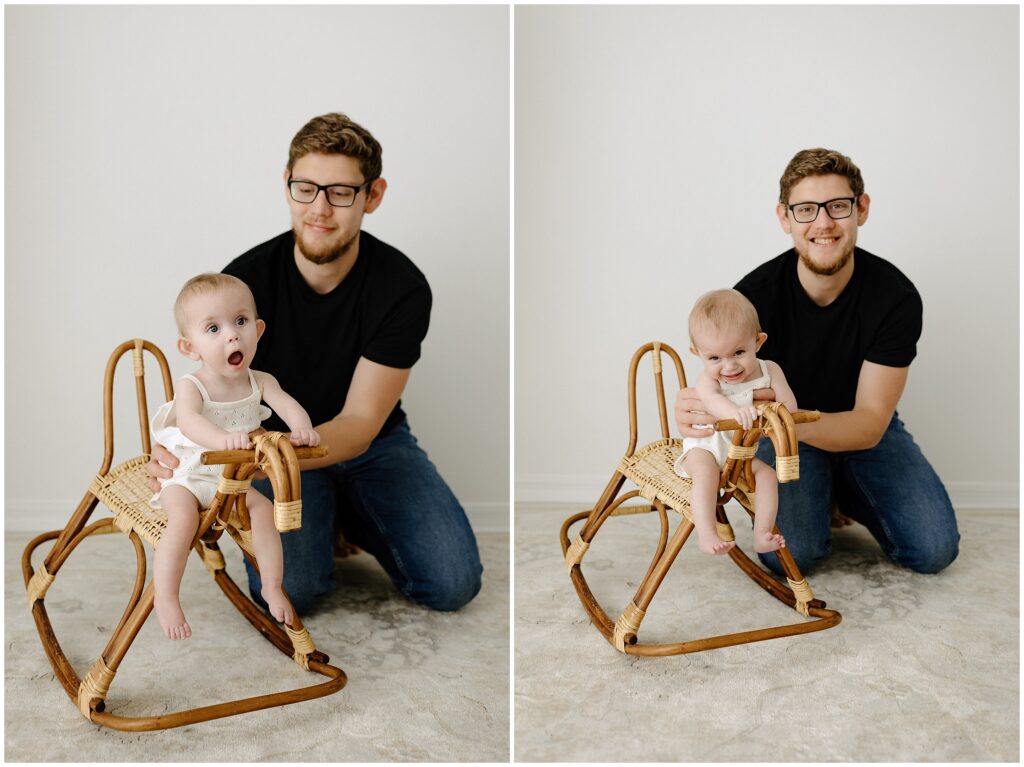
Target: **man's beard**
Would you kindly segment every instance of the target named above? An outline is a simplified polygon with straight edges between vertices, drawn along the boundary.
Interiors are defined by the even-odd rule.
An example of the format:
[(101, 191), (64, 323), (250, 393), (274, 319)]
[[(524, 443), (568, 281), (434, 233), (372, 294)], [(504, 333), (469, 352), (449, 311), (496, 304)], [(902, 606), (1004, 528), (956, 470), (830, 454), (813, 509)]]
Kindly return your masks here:
[(854, 248), (851, 246), (848, 250), (841, 254), (839, 258), (831, 264), (822, 266), (812, 260), (807, 253), (807, 249), (796, 249), (801, 262), (807, 270), (816, 275), (821, 276), (832, 276), (841, 271), (849, 262), (853, 256)]
[(299, 252), (309, 261), (318, 265), (325, 265), (333, 262), (348, 254), (358, 240), (359, 231), (352, 238), (326, 250), (318, 251), (313, 251), (303, 239), (298, 227), (294, 227), (293, 232)]

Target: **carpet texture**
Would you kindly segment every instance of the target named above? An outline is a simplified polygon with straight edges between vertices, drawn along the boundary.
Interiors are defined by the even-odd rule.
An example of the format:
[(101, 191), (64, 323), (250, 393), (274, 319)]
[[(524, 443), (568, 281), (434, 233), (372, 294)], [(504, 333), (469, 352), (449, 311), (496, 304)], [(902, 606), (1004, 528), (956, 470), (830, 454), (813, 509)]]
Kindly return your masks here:
[[(518, 761), (723, 761), (812, 762), (1019, 761), (1019, 557), (1017, 512), (967, 511), (958, 515), (962, 539), (959, 558), (942, 574), (921, 576), (890, 564), (865, 528), (858, 525), (835, 531), (832, 556), (806, 577), (815, 594), (844, 617), (839, 626), (819, 632), (667, 658), (642, 658), (619, 654), (590, 624), (567, 575), (557, 538), (561, 523), (578, 507), (530, 505), (516, 508), (515, 756)], [(689, 540), (653, 600), (638, 634), (641, 642), (675, 642), (801, 621), (801, 617), (759, 588), (727, 558), (702, 555)], [(611, 518), (594, 539), (582, 566), (595, 597), (614, 620), (632, 597), (649, 564), (658, 536), (657, 514)], [(745, 512), (729, 509), (740, 547), (750, 553), (751, 530)]]
[[(340, 761), (509, 761), (509, 626), (508, 533), (485, 533), (478, 536), (485, 570), (482, 592), (468, 606), (454, 613), (438, 613), (410, 603), (393, 588), (380, 566), (365, 552), (337, 562), (336, 574), (341, 587), (304, 620), (317, 646), (348, 674), (348, 685), (338, 693), (323, 698), (154, 733), (123, 733), (91, 724), (80, 714), (53, 676), (28, 609), (20, 569), (21, 552), (32, 535), (6, 534), (5, 758), (9, 761)], [(182, 602), (194, 636), (185, 642), (166, 641), (151, 615), (118, 671), (107, 699), (109, 712), (135, 716), (169, 712), (312, 684), (325, 678), (304, 671), (269, 644), (229, 604), (194, 556), (183, 579)], [(45, 598), (58, 640), (80, 676), (103, 649), (126, 604), (134, 578), (136, 556), (121, 534), (86, 539), (73, 553)], [(238, 583), (244, 583), (241, 555), (232, 542), (224, 542), (229, 574)], [(52, 544), (43, 544), (32, 561), (41, 562)]]

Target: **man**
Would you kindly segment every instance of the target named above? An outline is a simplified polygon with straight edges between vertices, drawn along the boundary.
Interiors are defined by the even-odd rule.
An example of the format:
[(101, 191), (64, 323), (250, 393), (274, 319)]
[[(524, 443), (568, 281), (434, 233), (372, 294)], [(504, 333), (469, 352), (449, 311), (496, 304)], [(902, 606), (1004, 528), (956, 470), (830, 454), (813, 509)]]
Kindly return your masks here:
[[(388, 184), (382, 176), (381, 146), (368, 131), (342, 114), (332, 113), (311, 119), (293, 138), (283, 179), (285, 198), (291, 213), (292, 229), (246, 252), (223, 270), (246, 281), (254, 294), (259, 315), (267, 324), (251, 366), (270, 373), (306, 408), (329, 455), (302, 463), (302, 529), (282, 535), (285, 563), (284, 587), (300, 614), (334, 588), (333, 563), (335, 534), (340, 530), (346, 540), (375, 556), (404, 596), (437, 610), (454, 610), (469, 602), (480, 589), (481, 567), (475, 538), (461, 506), (409, 430), (400, 399), (428, 326), (432, 294), (424, 276), (405, 255), (361, 229), (363, 217), (380, 207)], [(168, 477), (177, 460), (161, 447), (155, 445), (149, 471), (153, 477)], [(250, 592), (259, 604), (260, 577), (249, 567)], [(268, 480), (259, 480), (253, 486), (269, 498), (274, 494)], [(264, 424), (270, 430), (287, 430), (276, 416)]]
[[(858, 230), (867, 220), (870, 206), (860, 171), (847, 156), (823, 148), (798, 151), (783, 173), (776, 212), (783, 231), (792, 237), (793, 248), (752, 271), (734, 286), (754, 303), (768, 337), (760, 355), (781, 365), (802, 409), (822, 410), (821, 421), (799, 425), (800, 480), (779, 486), (778, 526), (802, 573), (830, 553), (830, 508), (834, 502), (845, 515), (865, 525), (892, 561), (920, 573), (940, 572), (957, 557), (959, 536), (954, 511), (941, 481), (895, 413), (922, 328), (922, 300), (911, 282), (892, 264), (856, 246)], [(692, 425), (707, 422), (693, 388), (679, 391), (675, 407), (677, 426), (683, 437), (704, 435)], [(757, 456), (774, 466), (775, 455), (770, 440), (761, 440)], [(775, 553), (760, 555), (761, 561), (777, 573), (783, 573)]]

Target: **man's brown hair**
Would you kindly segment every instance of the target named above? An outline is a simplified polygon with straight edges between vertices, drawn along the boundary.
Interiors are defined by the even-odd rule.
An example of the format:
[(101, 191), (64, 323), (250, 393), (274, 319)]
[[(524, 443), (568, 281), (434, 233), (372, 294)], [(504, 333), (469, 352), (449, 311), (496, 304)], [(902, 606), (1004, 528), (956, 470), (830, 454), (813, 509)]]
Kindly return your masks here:
[(859, 197), (864, 193), (864, 184), (860, 170), (850, 158), (836, 151), (822, 148), (800, 150), (788, 164), (780, 180), (780, 194), (779, 201), (784, 205), (789, 205), (789, 193), (794, 186), (806, 177), (833, 174), (841, 175), (848, 179), (853, 195)]
[(334, 154), (341, 154), (358, 160), (365, 181), (375, 180), (381, 176), (382, 168), (382, 148), (378, 141), (364, 128), (342, 113), (329, 113), (314, 118), (305, 124), (293, 138), (290, 146), (287, 168), (290, 173), (298, 159), (309, 153)]

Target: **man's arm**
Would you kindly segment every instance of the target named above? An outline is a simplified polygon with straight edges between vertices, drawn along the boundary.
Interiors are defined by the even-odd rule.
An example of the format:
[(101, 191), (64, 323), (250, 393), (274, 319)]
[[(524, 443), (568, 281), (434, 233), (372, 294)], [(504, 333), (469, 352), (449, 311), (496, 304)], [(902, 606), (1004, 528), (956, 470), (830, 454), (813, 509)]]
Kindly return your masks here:
[(328, 448), (328, 454), (322, 458), (303, 460), (301, 464), (303, 470), (319, 468), (356, 457), (367, 450), (399, 400), (410, 375), (411, 368), (403, 369), (388, 367), (361, 357), (356, 366), (342, 411), (335, 418), (315, 427), (321, 438), (320, 445)]
[(878, 444), (889, 424), (904, 389), (910, 367), (896, 368), (865, 361), (860, 371), (853, 410), (836, 413), (822, 413), (819, 421), (797, 425), (797, 433), (799, 440), (823, 450), (832, 451), (844, 451), (868, 449)]

